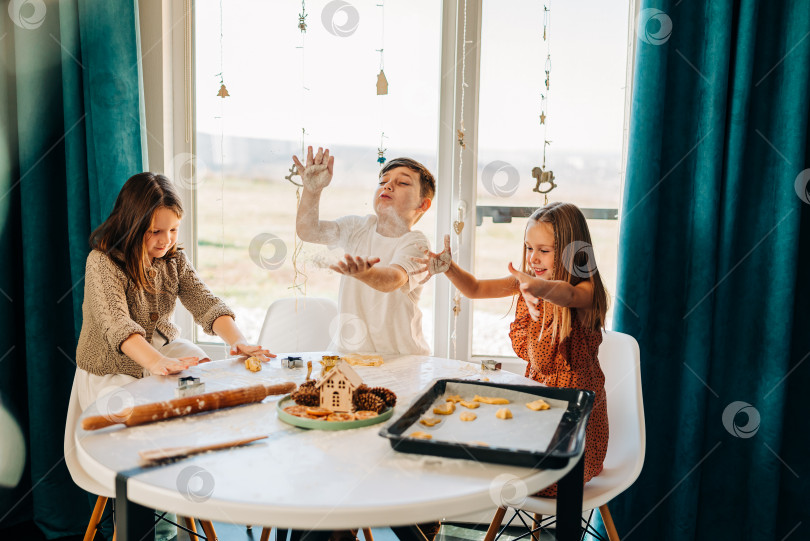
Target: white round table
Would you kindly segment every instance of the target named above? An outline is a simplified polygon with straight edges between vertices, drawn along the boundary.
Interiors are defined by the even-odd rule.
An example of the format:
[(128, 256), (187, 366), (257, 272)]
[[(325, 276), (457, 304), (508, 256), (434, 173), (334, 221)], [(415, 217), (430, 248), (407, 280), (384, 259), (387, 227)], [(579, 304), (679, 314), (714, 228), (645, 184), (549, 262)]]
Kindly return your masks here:
[[(276, 404), (280, 397), (268, 397), (263, 402), (134, 427), (120, 425), (87, 432), (78, 425), (75, 432), (79, 461), (90, 476), (110, 490), (115, 490), (117, 475), (123, 471), (125, 501), (186, 516), (233, 523), (313, 530), (409, 525), (496, 508), (504, 480), (512, 478), (511, 487), (533, 493), (559, 480), (576, 464), (573, 458), (564, 470), (540, 470), (397, 452), (378, 433), (383, 424), (346, 431), (307, 430), (291, 426), (277, 419)], [(399, 396), (394, 417), (437, 378), (456, 378), (525, 384), (534, 382), (508, 372), (483, 370), (473, 363), (423, 356), (387, 356), (380, 367), (354, 367), (367, 385), (389, 387)], [(282, 368), (279, 360), (288, 354), (281, 354), (256, 374), (246, 370), (243, 362), (233, 359), (205, 363), (183, 373), (201, 378), (209, 392), (261, 383), (303, 382), (307, 368)], [(154, 376), (136, 381), (97, 401), (81, 417), (108, 413), (122, 404), (141, 404), (173, 398), (178, 376)], [(138, 451), (186, 445), (198, 445), (265, 434), (270, 437), (246, 446), (196, 455), (163, 466), (140, 468)], [(317, 362), (323, 353), (292, 353)], [(314, 361), (313, 375), (317, 375), (321, 366)]]

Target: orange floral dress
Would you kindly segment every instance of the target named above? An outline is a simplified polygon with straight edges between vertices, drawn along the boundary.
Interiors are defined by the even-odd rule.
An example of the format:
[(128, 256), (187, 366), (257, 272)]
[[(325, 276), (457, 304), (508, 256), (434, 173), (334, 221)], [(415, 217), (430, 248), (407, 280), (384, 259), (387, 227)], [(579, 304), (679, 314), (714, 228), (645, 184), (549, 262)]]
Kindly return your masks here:
[[(572, 310), (572, 326), (570, 335), (561, 341), (558, 333), (552, 342), (554, 305), (545, 301), (543, 322), (532, 320), (523, 296), (518, 296), (515, 319), (510, 328), (510, 336), (515, 354), (528, 362), (525, 376), (548, 386), (584, 389), (594, 391), (596, 395), (586, 431), (584, 478), (585, 483), (601, 472), (607, 449), (609, 435), (604, 374), (600, 368), (597, 353), (602, 340), (602, 331), (585, 329), (576, 316), (576, 310)], [(557, 488), (556, 484), (537, 494), (543, 497), (556, 497)]]

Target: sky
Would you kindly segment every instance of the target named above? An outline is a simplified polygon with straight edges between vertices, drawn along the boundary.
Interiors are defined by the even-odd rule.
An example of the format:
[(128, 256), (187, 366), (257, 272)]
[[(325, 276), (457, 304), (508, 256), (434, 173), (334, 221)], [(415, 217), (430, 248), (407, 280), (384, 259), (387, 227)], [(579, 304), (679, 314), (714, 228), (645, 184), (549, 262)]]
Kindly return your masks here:
[[(306, 0), (307, 32), (302, 35), (297, 26), (302, 2), (290, 0), (197, 0), (196, 7), (197, 128), (200, 132), (299, 141), (302, 127), (306, 127), (308, 145), (352, 144), (378, 147), (385, 132), (384, 147), (431, 150), (437, 147), (440, 67), (441, 0), (419, 0), (379, 1)], [(548, 43), (543, 41), (543, 4), (541, 0), (484, 0), (481, 48), (481, 92), (479, 110), (479, 145), (482, 149), (537, 150), (545, 137), (560, 151), (621, 153), (623, 127), (628, 13), (628, 0), (553, 0), (548, 25)], [(381, 64), (381, 47), (390, 94), (376, 96), (376, 83)], [(551, 89), (546, 93), (543, 85), (547, 44), (551, 55)], [(539, 122), (541, 91), (548, 95), (545, 132)], [(221, 77), (231, 96), (225, 100), (217, 97)]]

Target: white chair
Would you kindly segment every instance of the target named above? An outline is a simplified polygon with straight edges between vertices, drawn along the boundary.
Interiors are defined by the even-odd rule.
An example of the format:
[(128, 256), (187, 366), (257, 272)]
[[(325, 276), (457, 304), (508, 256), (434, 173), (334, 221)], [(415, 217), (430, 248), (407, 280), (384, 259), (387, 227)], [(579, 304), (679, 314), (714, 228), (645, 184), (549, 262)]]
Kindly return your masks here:
[(282, 298), (272, 303), (268, 309), (265, 318), (257, 343), (274, 352), (327, 351), (332, 344), (330, 328), (338, 314), (337, 304), (332, 299), (322, 298), (298, 297), (300, 298)]
[[(583, 500), (583, 512), (599, 508), (610, 541), (618, 541), (619, 537), (608, 509), (607, 503), (632, 485), (640, 474), (644, 461), (646, 442), (640, 370), (640, 355), (638, 345), (633, 337), (619, 332), (605, 331), (598, 355), (605, 378), (609, 424), (609, 442), (602, 472), (584, 485)], [(534, 514), (533, 520), (536, 529), (543, 515), (556, 515), (556, 499), (530, 496), (508, 507), (514, 508), (516, 514), (520, 511)], [(483, 541), (492, 541), (497, 534), (507, 508), (499, 507)]]
[[(72, 479), (80, 488), (92, 494), (98, 495), (83, 541), (93, 541), (108, 499), (116, 497), (113, 493), (106, 489), (92, 478), (83, 468), (76, 457), (76, 450), (73, 436), (82, 412), (79, 402), (76, 378), (74, 377), (67, 414), (64, 438), (64, 450), (65, 462)], [(208, 540), (216, 540), (216, 535), (211, 521), (199, 520)], [(196, 534), (196, 529), (194, 520), (187, 517), (181, 517), (187, 529)], [(112, 538), (115, 539), (115, 532)]]

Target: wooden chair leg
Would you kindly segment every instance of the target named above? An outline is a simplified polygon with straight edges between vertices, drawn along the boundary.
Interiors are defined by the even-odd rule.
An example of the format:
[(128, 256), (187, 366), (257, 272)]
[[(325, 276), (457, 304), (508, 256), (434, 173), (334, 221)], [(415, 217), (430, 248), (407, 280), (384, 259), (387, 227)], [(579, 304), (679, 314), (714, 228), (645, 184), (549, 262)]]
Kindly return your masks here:
[(599, 511), (609, 539), (611, 541), (620, 541), (618, 533), (616, 529), (611, 515), (608, 508), (607, 503), (599, 507)]
[(496, 511), (495, 515), (487, 531), (483, 541), (493, 541), (499, 530), (507, 509), (503, 507), (498, 507)]
[[(198, 541), (200, 540), (200, 536), (197, 533), (196, 524), (195, 520), (189, 517), (182, 516), (184, 517), (178, 517), (186, 528), (193, 533), (189, 533), (189, 538), (193, 541), (195, 539)], [(196, 537), (192, 537), (193, 534)]]
[(373, 541), (373, 536), (370, 528), (362, 528), (362, 530), (365, 541)]
[(269, 541), (270, 536), (272, 531), (272, 527), (264, 527), (262, 530), (261, 534), (260, 541)]
[(217, 541), (216, 534), (212, 522), (207, 520), (199, 520), (204, 533), (208, 541)]
[(536, 513), (533, 514), (532, 537), (534, 539), (539, 539), (540, 535), (539, 532), (534, 532), (539, 528), (541, 523), (543, 519), (543, 515)]
[(101, 518), (108, 499), (102, 496), (99, 496), (93, 509), (89, 523), (84, 537), (84, 541), (92, 541), (95, 536), (97, 527)]

